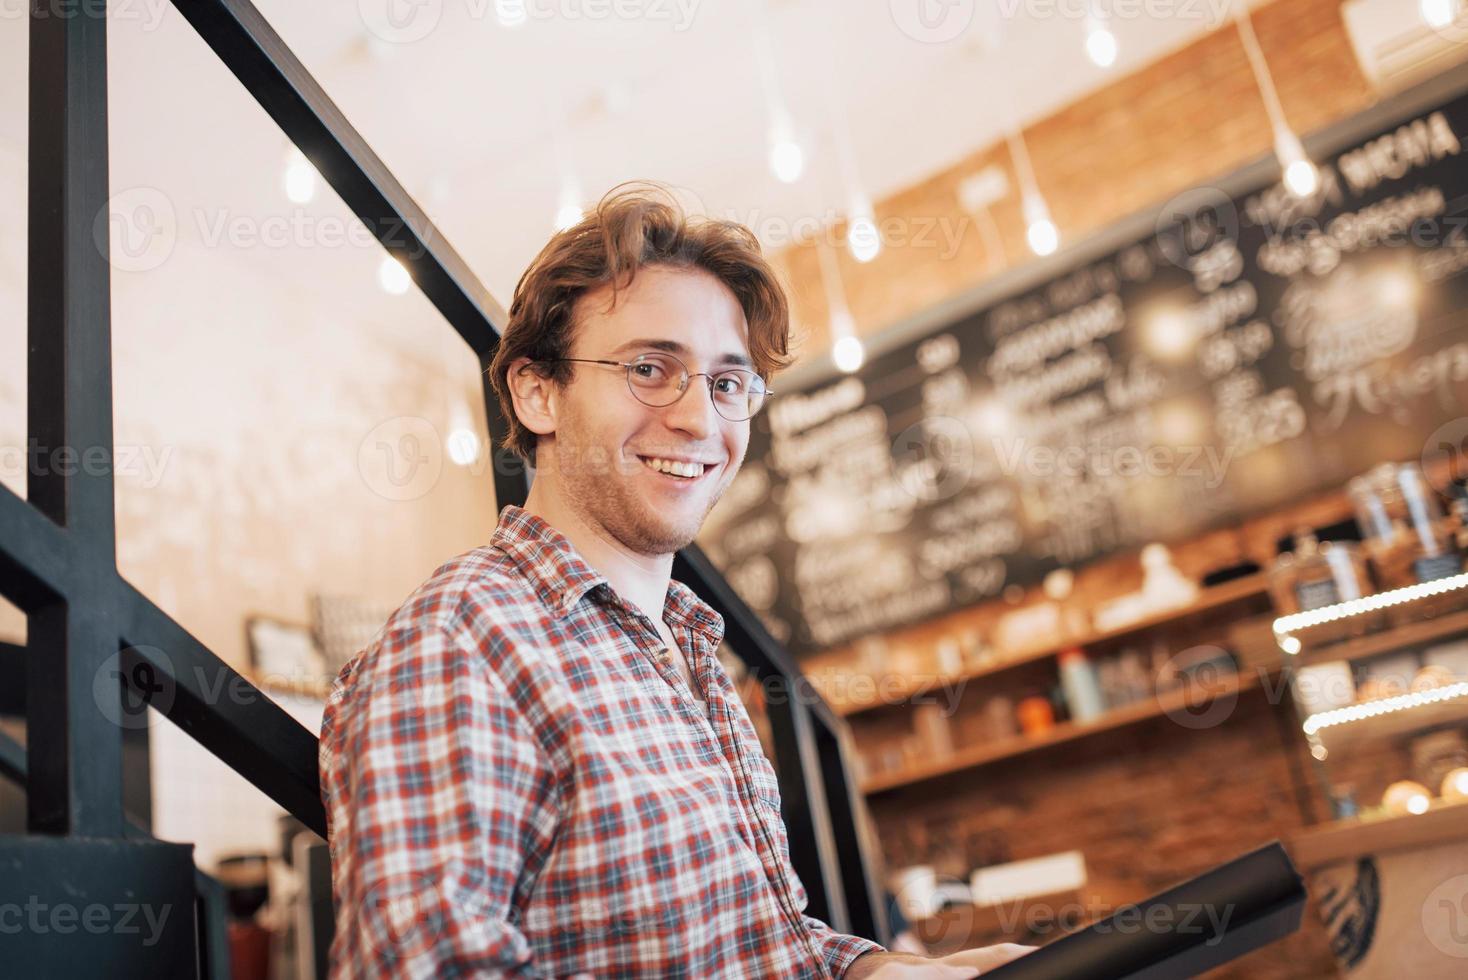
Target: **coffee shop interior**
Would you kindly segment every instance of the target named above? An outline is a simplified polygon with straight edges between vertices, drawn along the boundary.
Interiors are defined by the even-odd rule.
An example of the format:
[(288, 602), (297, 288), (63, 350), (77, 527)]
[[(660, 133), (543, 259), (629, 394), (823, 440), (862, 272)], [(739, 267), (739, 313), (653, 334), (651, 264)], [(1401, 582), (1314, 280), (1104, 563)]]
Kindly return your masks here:
[[(229, 712), (283, 711), (315, 738), (332, 679), (434, 567), (486, 541), (510, 492), (478, 349), (441, 297), (473, 280), (496, 311), (545, 240), (622, 180), (663, 181), (688, 211), (740, 221), (756, 234), (790, 294), (795, 359), (755, 420), (743, 467), (674, 574), (720, 597), (731, 628), (722, 658), (780, 772), (794, 859), (820, 910), (851, 931), (930, 954), (1003, 941), (1042, 945), (1267, 843), (1282, 842), (1310, 893), (1299, 929), (1207, 974), (1222, 979), (1468, 976), (1468, 6), (1460, 0), (1040, 0), (839, 4), (833, 0), (707, 0), (703, 3), (421, 4), (405, 19), (378, 3), (249, 3), (110, 4), (106, 37), (107, 200), (93, 227), (107, 243), (116, 574), (130, 597), (227, 667)], [(323, 978), (332, 929), (329, 860), (317, 823), (177, 706), (154, 701), (118, 718), (126, 817), (154, 839), (192, 844), (192, 864), (219, 900), (213, 976)], [(0, 648), (14, 680), (47, 648), (32, 582), (27, 495), (77, 461), (33, 451), (45, 364), (35, 353), (40, 251), (19, 232), (0, 237)], [(18, 217), (33, 207), (37, 132), (35, 16), (0, 16), (0, 200)], [(426, 277), (363, 226), (339, 133), (350, 130), (451, 250), (463, 276)], [(339, 111), (318, 134), (246, 73), (212, 7), (250, 8)], [(0, 833), (37, 832), (25, 785), (34, 682), (0, 698)]]

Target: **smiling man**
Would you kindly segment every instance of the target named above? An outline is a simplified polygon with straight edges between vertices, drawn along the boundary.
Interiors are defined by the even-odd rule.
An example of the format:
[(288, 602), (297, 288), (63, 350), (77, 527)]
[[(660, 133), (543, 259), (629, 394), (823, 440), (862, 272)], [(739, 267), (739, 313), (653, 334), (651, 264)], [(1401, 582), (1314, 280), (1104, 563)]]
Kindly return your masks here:
[(511, 428), (507, 446), (534, 463), (534, 481), (524, 507), (506, 505), (488, 544), (448, 561), (408, 598), (375, 641), (341, 670), (326, 706), (320, 759), (337, 907), (330, 976), (965, 977), (1024, 952), (1024, 947), (994, 947), (932, 960), (889, 952), (804, 914), (806, 896), (790, 862), (776, 779), (734, 688), (715, 656), (725, 628), (720, 616), (670, 575), (674, 552), (690, 543), (745, 459), (751, 418), (768, 399), (765, 380), (788, 361), (788, 302), (753, 236), (736, 223), (688, 219), (659, 188), (635, 185), (614, 190), (584, 221), (552, 238), (519, 282), (490, 376)]

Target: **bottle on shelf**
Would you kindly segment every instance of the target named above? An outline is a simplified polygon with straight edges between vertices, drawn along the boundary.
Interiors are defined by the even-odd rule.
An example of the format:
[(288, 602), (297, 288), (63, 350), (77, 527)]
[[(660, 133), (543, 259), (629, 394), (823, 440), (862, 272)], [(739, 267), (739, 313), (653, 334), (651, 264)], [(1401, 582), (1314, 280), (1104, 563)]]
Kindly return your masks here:
[(1450, 520), (1448, 524), (1448, 532), (1451, 536), (1452, 546), (1460, 557), (1468, 556), (1468, 485), (1455, 482), (1449, 486), (1450, 512)]
[(1021, 700), (1016, 707), (1016, 716), (1022, 732), (1027, 736), (1037, 736), (1043, 734), (1053, 728), (1055, 723), (1054, 708), (1049, 698), (1034, 694)]
[(1442, 514), (1435, 494), (1429, 489), (1421, 466), (1416, 463), (1404, 463), (1397, 467), (1398, 482), (1407, 507), (1414, 537), (1416, 556), (1411, 564), (1416, 582), (1427, 582), (1457, 574), (1461, 569), (1460, 559), (1443, 534)]
[[(1270, 593), (1277, 609), (1282, 615), (1317, 609), (1364, 596), (1372, 591), (1365, 560), (1356, 540), (1360, 532), (1350, 521), (1318, 529), (1302, 525), (1293, 533), (1293, 550), (1287, 550), (1289, 539), (1280, 539), (1280, 553), (1270, 572)], [(1310, 628), (1310, 638), (1313, 643), (1329, 642), (1348, 636), (1360, 635), (1381, 625), (1379, 617), (1372, 613)]]
[(1123, 704), (1130, 704), (1149, 698), (1152, 693), (1152, 684), (1144, 657), (1140, 651), (1134, 648), (1126, 648), (1118, 658), (1118, 671), (1123, 697)]
[(1373, 571), (1377, 590), (1386, 591), (1415, 584), (1416, 580), (1412, 565), (1415, 555), (1406, 502), (1398, 482), (1396, 464), (1385, 463), (1348, 482), (1348, 492), (1356, 509), (1358, 522), (1365, 537), (1365, 549)]
[(987, 700), (984, 711), (984, 728), (986, 736), (990, 739), (996, 741), (1014, 737), (1019, 731), (1015, 705), (1012, 699), (1004, 695), (997, 695)]
[(1065, 701), (1073, 721), (1084, 723), (1105, 713), (1106, 706), (1095, 667), (1081, 648), (1072, 647), (1059, 654), (1059, 674)]
[(922, 704), (915, 709), (913, 718), (914, 732), (928, 757), (940, 759), (951, 755), (954, 747), (952, 733), (948, 718), (941, 707), (936, 704)]

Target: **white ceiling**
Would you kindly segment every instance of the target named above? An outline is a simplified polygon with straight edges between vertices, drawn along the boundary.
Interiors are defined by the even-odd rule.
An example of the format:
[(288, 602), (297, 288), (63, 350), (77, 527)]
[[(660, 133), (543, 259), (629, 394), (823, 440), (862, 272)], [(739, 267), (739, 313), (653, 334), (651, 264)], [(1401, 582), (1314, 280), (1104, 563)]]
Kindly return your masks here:
[[(877, 199), (911, 185), (1001, 136), (1009, 119), (1034, 120), (1204, 34), (1226, 18), (1222, 0), (1150, 0), (1132, 17), (1112, 16), (1121, 54), (1115, 67), (1102, 71), (1085, 58), (1079, 0), (768, 0), (768, 22), (778, 83), (807, 152), (806, 176), (792, 186), (777, 182), (766, 166), (769, 117), (755, 51), (759, 6), (752, 0), (531, 0), (532, 10), (562, 13), (505, 29), (494, 16), (495, 0), (257, 0), (259, 8), (503, 304), (519, 275), (550, 233), (562, 185), (555, 134), (588, 202), (622, 179), (649, 176), (690, 190), (710, 212), (740, 217), (778, 247), (781, 220), (841, 213), (848, 203), (839, 171), (835, 119), (849, 119), (851, 158), (868, 194)], [(223, 213), (259, 222), (293, 213), (280, 185), (286, 146), (279, 132), (165, 0), (113, 2), (110, 29), (112, 187), (158, 187), (179, 210), (181, 242)], [(344, 316), (395, 302), (375, 287), (376, 247), (322, 248), (308, 232), (285, 247), (306, 249), (295, 285), (340, 295)], [(24, 155), (25, 19), (6, 4), (0, 14), (0, 146)], [(406, 44), (375, 39), (370, 30), (388, 4), (434, 29)], [(951, 41), (927, 44), (899, 26), (915, 5), (964, 29)], [(309, 220), (346, 214), (329, 191), (305, 208)], [(640, 19), (592, 17), (599, 3), (646, 12)]]

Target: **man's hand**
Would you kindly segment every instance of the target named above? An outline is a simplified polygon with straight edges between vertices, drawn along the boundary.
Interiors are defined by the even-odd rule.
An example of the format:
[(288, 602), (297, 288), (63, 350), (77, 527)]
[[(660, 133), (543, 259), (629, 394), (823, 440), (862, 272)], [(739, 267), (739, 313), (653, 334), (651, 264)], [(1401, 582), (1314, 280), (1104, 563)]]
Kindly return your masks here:
[(858, 957), (844, 973), (845, 980), (965, 980), (982, 974), (1031, 952), (1038, 947), (1007, 943), (998, 945), (959, 951), (942, 957), (932, 958), (900, 953), (870, 952)]

